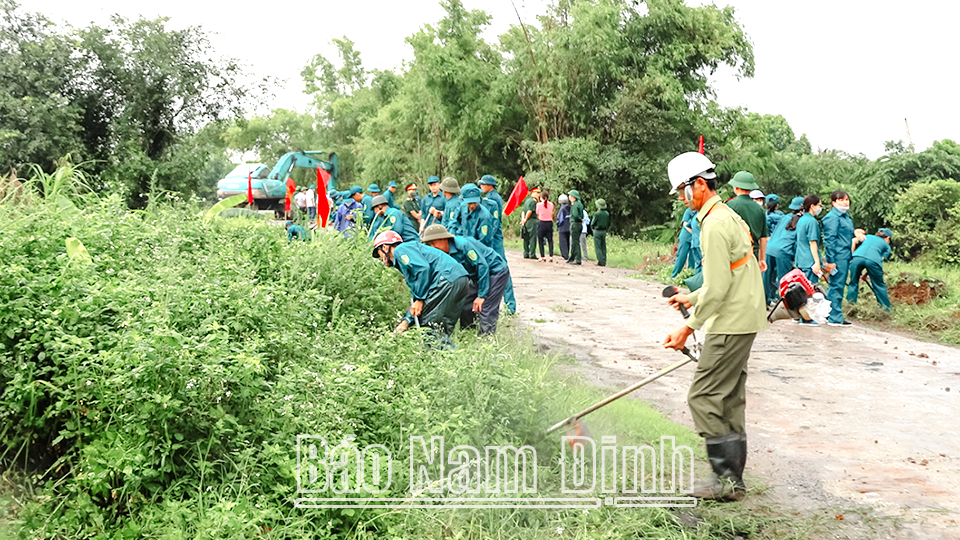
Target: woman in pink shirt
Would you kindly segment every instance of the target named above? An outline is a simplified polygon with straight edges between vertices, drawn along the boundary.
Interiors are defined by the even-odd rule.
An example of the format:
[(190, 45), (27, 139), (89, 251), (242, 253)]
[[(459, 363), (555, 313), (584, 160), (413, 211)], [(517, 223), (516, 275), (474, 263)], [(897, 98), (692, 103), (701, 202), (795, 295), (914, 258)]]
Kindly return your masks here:
[(540, 250), (540, 256), (537, 260), (542, 262), (546, 260), (544, 252), (544, 241), (546, 240), (549, 246), (549, 262), (553, 262), (554, 249), (553, 244), (553, 221), (554, 205), (549, 199), (547, 191), (545, 189), (540, 196), (540, 200), (536, 206), (536, 212), (539, 220), (537, 232), (538, 243)]

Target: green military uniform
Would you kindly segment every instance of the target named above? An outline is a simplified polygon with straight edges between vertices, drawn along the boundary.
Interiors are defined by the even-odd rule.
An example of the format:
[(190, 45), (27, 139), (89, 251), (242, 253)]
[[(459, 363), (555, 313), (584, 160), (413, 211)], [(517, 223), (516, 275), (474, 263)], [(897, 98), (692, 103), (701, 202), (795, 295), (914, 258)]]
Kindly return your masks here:
[(571, 238), (570, 253), (568, 263), (579, 265), (583, 262), (579, 240), (573, 240), (575, 238), (579, 239), (583, 226), (583, 222), (585, 209), (580, 199), (580, 193), (576, 190), (571, 190), (567, 196), (577, 199), (571, 204), (570, 223)]
[(746, 225), (738, 215), (720, 201), (719, 196), (712, 196), (696, 215), (701, 227), (703, 286), (688, 296), (694, 308), (686, 325), (693, 329), (702, 328), (706, 337), (688, 398), (696, 430), (710, 443), (722, 444), (732, 434), (745, 440), (745, 388), (747, 361), (756, 334), (766, 327), (765, 298), (757, 259), (751, 256), (751, 242), (746, 232)]
[(523, 252), (524, 258), (531, 259), (536, 259), (536, 231), (539, 221), (536, 211), (537, 202), (532, 194), (523, 203), (522, 216), (526, 216), (529, 212), (530, 216), (523, 225), (521, 232), (523, 243)]
[(606, 233), (609, 227), (610, 221), (610, 216), (606, 208), (606, 204), (604, 199), (597, 199), (596, 204), (598, 211), (592, 216), (591, 225), (593, 231), (595, 251), (599, 266), (606, 266)]
[(754, 256), (759, 260), (760, 239), (770, 237), (765, 211), (756, 202), (747, 195), (738, 195), (726, 203), (728, 207), (739, 215), (747, 223), (751, 237)]
[[(421, 209), (420, 205), (414, 197), (409, 197), (403, 204), (403, 211), (406, 216), (418, 231), (420, 228), (420, 220), (413, 215), (413, 212), (421, 213)], [(422, 212), (420, 216), (425, 218)]]

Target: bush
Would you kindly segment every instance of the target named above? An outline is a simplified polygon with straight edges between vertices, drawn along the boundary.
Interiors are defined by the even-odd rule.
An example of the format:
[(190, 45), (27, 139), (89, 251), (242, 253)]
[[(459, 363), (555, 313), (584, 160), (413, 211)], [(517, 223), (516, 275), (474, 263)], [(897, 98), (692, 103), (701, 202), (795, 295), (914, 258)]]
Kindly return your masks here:
[(912, 185), (898, 198), (893, 216), (893, 225), (899, 233), (895, 239), (894, 246), (899, 256), (909, 260), (927, 252), (937, 262), (947, 264), (960, 264), (960, 236), (957, 232), (960, 221), (960, 183), (953, 180), (935, 180), (931, 182)]
[(145, 211), (129, 212), (118, 197), (93, 202), (65, 221), (58, 206), (46, 202), (18, 211), (7, 207), (0, 236), (0, 366), (0, 414), (3, 418), (1, 470), (18, 471), (36, 494), (17, 515), (19, 530), (31, 538), (198, 537), (253, 537), (272, 528), (276, 537), (313, 537), (346, 533), (357, 520), (337, 510), (301, 512), (291, 506), (296, 490), (294, 449), (298, 434), (355, 435), (358, 442), (399, 446), (402, 433), (444, 434), (451, 445), (540, 439), (535, 404), (542, 399), (541, 379), (490, 343), (452, 354), (426, 350), (416, 332), (397, 337), (389, 330), (409, 298), (399, 274), (371, 258), (367, 242), (323, 233), (308, 243), (288, 243), (283, 229), (244, 217), (203, 221), (199, 206), (181, 202), (155, 204)]

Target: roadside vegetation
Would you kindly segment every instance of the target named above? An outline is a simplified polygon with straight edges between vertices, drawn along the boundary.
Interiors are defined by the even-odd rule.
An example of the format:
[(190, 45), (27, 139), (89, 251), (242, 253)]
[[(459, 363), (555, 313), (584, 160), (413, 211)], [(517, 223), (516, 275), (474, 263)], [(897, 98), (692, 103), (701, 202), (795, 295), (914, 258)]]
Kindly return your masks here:
[[(745, 508), (701, 506), (692, 525), (672, 509), (510, 510), (328, 510), (295, 508), (297, 434), (322, 434), (334, 445), (351, 435), (357, 445), (381, 443), (394, 451), (396, 471), (409, 468), (404, 452), (409, 435), (443, 435), (447, 445), (529, 444), (538, 450), (541, 496), (558, 493), (560, 434), (544, 436), (544, 428), (603, 395), (554, 366), (559, 359), (536, 353), (530, 340), (508, 329), (496, 341), (460, 334), (457, 352), (427, 350), (417, 332), (396, 336), (390, 329), (409, 298), (399, 276), (370, 257), (367, 243), (319, 233), (312, 241), (288, 243), (282, 229), (255, 218), (218, 218), (195, 202), (156, 192), (145, 210), (127, 210), (121, 197), (85, 194), (76, 174), (60, 174), (58, 184), (29, 183), (2, 202), (0, 293), (0, 415), (4, 420), (0, 436), (0, 532), (19, 538), (438, 538), (450, 535), (467, 538), (619, 537), (638, 534), (666, 538), (782, 537), (784, 518), (772, 510), (758, 514)], [(615, 434), (620, 444), (656, 444), (661, 435), (673, 435), (703, 458), (696, 436), (638, 401), (619, 402), (589, 418), (594, 435)]]

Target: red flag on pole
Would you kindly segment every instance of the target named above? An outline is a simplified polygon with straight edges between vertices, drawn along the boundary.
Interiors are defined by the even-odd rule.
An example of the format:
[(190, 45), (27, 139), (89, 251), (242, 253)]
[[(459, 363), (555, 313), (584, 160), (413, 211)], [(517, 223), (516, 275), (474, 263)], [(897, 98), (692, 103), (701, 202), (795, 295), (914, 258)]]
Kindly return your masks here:
[(507, 215), (511, 214), (513, 210), (520, 206), (522, 202), (528, 194), (528, 189), (523, 177), (521, 176), (518, 182), (515, 186), (504, 208), (504, 214)]
[(319, 227), (326, 227), (327, 221), (330, 213), (329, 200), (325, 189), (318, 189), (327, 187), (326, 180), (331, 175), (327, 174), (324, 178), (324, 172), (322, 168), (318, 166), (318, 188), (316, 192), (317, 199), (317, 223)]
[(699, 138), (698, 152), (701, 154), (704, 154), (704, 139), (702, 135)]
[(248, 180), (247, 201), (248, 205), (253, 205), (254, 201), (252, 189), (252, 171), (248, 173)]
[(324, 193), (328, 192), (331, 189), (335, 189), (337, 186), (329, 186), (328, 184), (332, 174), (318, 166), (318, 187), (322, 185), (322, 189)]
[(288, 177), (287, 176), (286, 183), (287, 188), (284, 207), (285, 211), (289, 213), (291, 210), (291, 204), (294, 193), (296, 189), (296, 185), (292, 178)]

